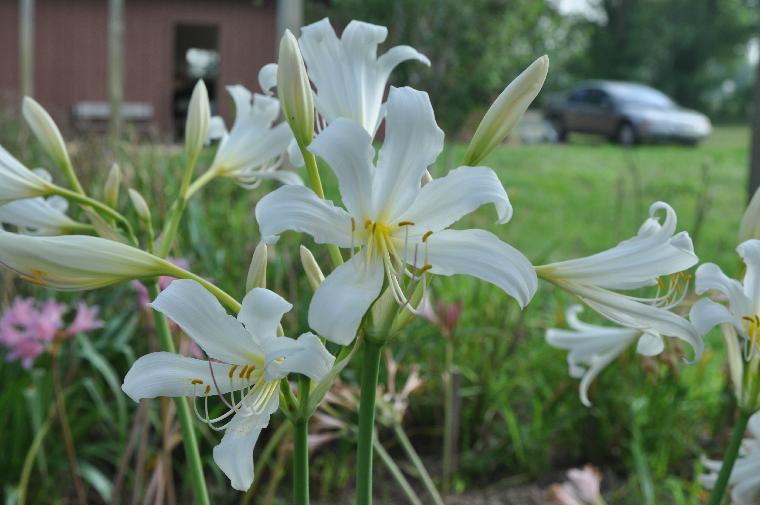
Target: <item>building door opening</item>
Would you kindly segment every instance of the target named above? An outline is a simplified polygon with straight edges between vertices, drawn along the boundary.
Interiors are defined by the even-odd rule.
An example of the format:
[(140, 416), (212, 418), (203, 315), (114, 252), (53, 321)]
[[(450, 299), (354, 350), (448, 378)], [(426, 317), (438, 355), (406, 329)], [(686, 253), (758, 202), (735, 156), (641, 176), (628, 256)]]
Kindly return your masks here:
[(173, 127), (176, 139), (184, 138), (184, 130), (188, 107), (193, 88), (198, 79), (203, 79), (208, 90), (212, 114), (216, 114), (220, 54), (218, 48), (218, 28), (213, 25), (179, 24), (175, 26), (173, 93), (172, 98), (172, 109)]

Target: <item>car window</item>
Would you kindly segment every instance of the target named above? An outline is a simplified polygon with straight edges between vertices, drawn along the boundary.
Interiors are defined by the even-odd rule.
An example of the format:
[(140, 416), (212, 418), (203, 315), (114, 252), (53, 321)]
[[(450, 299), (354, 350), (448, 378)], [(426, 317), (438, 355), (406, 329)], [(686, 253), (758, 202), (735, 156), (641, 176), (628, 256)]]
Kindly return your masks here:
[(570, 95), (569, 100), (570, 102), (587, 105), (600, 106), (610, 101), (609, 95), (605, 92), (599, 89), (593, 88), (582, 88), (575, 91)]

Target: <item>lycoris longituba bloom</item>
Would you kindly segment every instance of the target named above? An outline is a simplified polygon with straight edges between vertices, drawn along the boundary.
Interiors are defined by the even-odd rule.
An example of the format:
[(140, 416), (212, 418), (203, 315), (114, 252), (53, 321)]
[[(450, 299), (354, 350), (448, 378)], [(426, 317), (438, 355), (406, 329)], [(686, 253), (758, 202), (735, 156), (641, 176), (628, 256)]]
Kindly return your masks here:
[[(195, 398), (195, 410), (198, 417), (216, 430), (225, 430), (221, 443), (213, 449), (214, 459), (230, 480), (235, 489), (246, 491), (253, 481), (253, 449), (261, 430), (268, 425), (270, 416), (279, 408), (280, 381), (285, 380), (289, 373), (300, 373), (316, 380), (322, 379), (334, 364), (334, 358), (325, 348), (318, 337), (311, 333), (304, 333), (297, 339), (276, 336), (281, 317), (293, 307), (278, 295), (264, 288), (255, 288), (246, 295), (237, 318), (230, 316), (215, 298), (199, 284), (190, 280), (176, 280), (151, 305), (174, 321), (200, 346), (210, 359), (200, 360), (166, 352), (151, 353), (138, 359), (125, 377), (122, 388), (134, 401), (161, 396), (176, 397), (185, 396)], [(208, 398), (219, 398), (229, 409), (223, 414), (211, 419), (208, 409)]]
[(443, 275), (466, 274), (493, 283), (515, 298), (523, 307), (532, 298), (538, 282), (531, 264), (524, 255), (489, 232), (477, 229), (463, 230), (446, 229), (453, 223), (486, 203), (495, 204), (499, 223), (506, 223), (513, 213), (507, 195), (496, 174), (487, 167), (462, 167), (421, 187), (421, 177), (443, 149), (443, 132), (437, 127), (428, 94), (408, 88), (391, 88), (387, 104), (386, 137), (375, 167), (371, 136), (360, 125), (346, 118), (338, 118), (313, 140), (309, 149), (328, 163), (337, 176), (345, 211), (320, 198), (309, 188), (292, 186), (280, 188), (264, 197), (256, 207), (256, 216), (263, 237), (273, 237), (287, 230), (307, 232), (319, 243), (328, 243), (350, 249), (352, 258), (332, 272), (315, 292), (309, 311), (310, 326), (326, 338), (344, 345), (353, 339), (364, 314), (380, 292), (386, 278), (397, 301), (404, 306), (409, 302), (402, 283), (410, 276), (418, 278), (427, 272)]
[[(536, 267), (539, 276), (576, 295), (592, 308), (608, 319), (624, 327), (639, 330), (643, 334), (639, 341), (639, 349), (649, 350), (663, 346), (662, 336), (673, 336), (688, 342), (695, 351), (695, 359), (699, 359), (704, 349), (703, 340), (692, 324), (669, 310), (680, 304), (687, 291), (689, 278), (681, 272), (699, 262), (687, 232), (676, 233), (676, 215), (674, 210), (664, 202), (656, 202), (650, 208), (650, 217), (642, 224), (637, 235), (608, 250), (583, 258), (569, 260)], [(612, 290), (629, 290), (647, 286), (660, 286), (655, 297), (645, 298), (619, 293)], [(660, 211), (665, 211), (665, 220), (661, 225), (656, 215)], [(659, 276), (670, 275), (670, 283), (666, 286)]]
[(0, 205), (16, 200), (40, 196), (44, 196), (52, 193), (52, 186), (48, 180), (23, 165), (6, 150), (0, 145)]
[(87, 226), (72, 219), (65, 214), (68, 207), (68, 201), (61, 197), (52, 196), (47, 198), (39, 197), (13, 201), (0, 206), (0, 223), (16, 226), (19, 232), (32, 235), (57, 235), (71, 233), (84, 230)]

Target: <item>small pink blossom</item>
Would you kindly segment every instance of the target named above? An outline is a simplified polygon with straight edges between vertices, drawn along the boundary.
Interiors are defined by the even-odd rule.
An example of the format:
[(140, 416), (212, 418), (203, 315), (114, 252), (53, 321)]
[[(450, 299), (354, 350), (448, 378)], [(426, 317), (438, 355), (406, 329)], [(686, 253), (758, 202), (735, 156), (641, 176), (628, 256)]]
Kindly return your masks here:
[(429, 293), (426, 293), (420, 306), (417, 311), (421, 316), (440, 328), (446, 334), (451, 335), (455, 330), (463, 311), (463, 303), (461, 300), (448, 304), (439, 300), (434, 310)]
[(36, 358), (48, 350), (56, 337), (63, 337), (95, 329), (102, 326), (102, 322), (96, 319), (97, 313), (97, 308), (90, 308), (83, 302), (79, 303), (76, 315), (71, 325), (66, 329), (63, 318), (69, 309), (66, 305), (50, 299), (41, 304), (33, 299), (20, 297), (15, 299), (13, 304), (0, 318), (0, 344), (9, 349), (6, 357), (7, 361), (19, 360), (24, 368), (29, 369)]

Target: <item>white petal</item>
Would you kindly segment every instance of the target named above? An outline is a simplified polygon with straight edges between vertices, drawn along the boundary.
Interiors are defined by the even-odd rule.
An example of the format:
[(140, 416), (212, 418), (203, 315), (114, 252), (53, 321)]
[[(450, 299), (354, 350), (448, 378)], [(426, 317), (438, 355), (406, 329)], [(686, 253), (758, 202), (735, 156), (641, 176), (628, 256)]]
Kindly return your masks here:
[(18, 200), (0, 206), (0, 222), (31, 230), (36, 234), (63, 234), (69, 229), (76, 229), (80, 224), (71, 219), (47, 200), (41, 197)]
[(742, 243), (737, 247), (737, 251), (742, 258), (746, 266), (746, 271), (743, 282), (744, 292), (748, 299), (752, 302), (753, 314), (760, 313), (760, 240), (752, 239)]
[(491, 169), (484, 167), (460, 167), (441, 178), (435, 179), (423, 186), (414, 202), (400, 217), (398, 221), (410, 221), (416, 224), (408, 229), (409, 235), (421, 235), (428, 231), (436, 232), (446, 228), (464, 216), (472, 212), (482, 205), (492, 202), (496, 208), (499, 223), (505, 223), (511, 218), (512, 208), (506, 193), (497, 176)]
[(192, 338), (210, 357), (229, 363), (245, 363), (255, 350), (253, 338), (245, 329), (240, 322), (226, 312), (217, 299), (196, 281), (183, 279), (173, 281), (150, 305), (178, 324), (186, 334)]
[(133, 279), (172, 274), (177, 268), (164, 260), (141, 250), (113, 241), (96, 237), (75, 235), (48, 237), (35, 237), (7, 232), (0, 230), (0, 264), (16, 272), (26, 280), (64, 290), (76, 290), (93, 289)]
[[(132, 366), (125, 377), (122, 389), (134, 402), (144, 398), (167, 397), (179, 397), (212, 396), (247, 387), (249, 383), (234, 374), (230, 377), (229, 371), (232, 365), (191, 358), (168, 352), (154, 352), (141, 357)], [(213, 376), (211, 371), (213, 365)]]
[(219, 116), (212, 116), (209, 123), (208, 136), (208, 140), (218, 140), (224, 138), (228, 134), (226, 126), (223, 118)]
[(313, 380), (319, 381), (328, 373), (334, 364), (335, 358), (330, 354), (317, 336), (311, 333), (304, 333), (297, 340), (286, 337), (279, 337), (271, 339), (265, 343), (266, 367), (265, 380), (273, 380), (283, 378), (290, 373), (299, 373), (307, 376)]
[(338, 178), (339, 188), (344, 205), (351, 214), (359, 219), (370, 217), (367, 212), (373, 191), (372, 186), (372, 161), (374, 154), (370, 136), (357, 124), (349, 119), (339, 118), (333, 122), (312, 141), (308, 148), (311, 152), (325, 160)]
[(658, 355), (664, 351), (664, 341), (660, 335), (648, 332), (644, 332), (640, 337), (637, 344), (637, 353), (646, 356), (653, 356)]
[(712, 263), (704, 263), (698, 267), (696, 271), (695, 290), (697, 294), (701, 294), (708, 290), (716, 290), (722, 293), (728, 298), (731, 311), (739, 317), (754, 315), (751, 298), (745, 295), (743, 286), (737, 281), (725, 275), (717, 265)]
[(726, 323), (731, 324), (736, 327), (739, 332), (746, 337), (746, 333), (743, 326), (741, 319), (733, 314), (724, 306), (709, 299), (704, 298), (697, 301), (690, 309), (689, 318), (692, 323), (701, 335), (705, 335), (714, 327), (720, 324)]
[(309, 233), (317, 243), (338, 245), (340, 247), (349, 247), (351, 243), (351, 218), (347, 212), (340, 208), (336, 207), (329, 201), (320, 199), (312, 190), (302, 186), (291, 185), (281, 187), (262, 198), (256, 206), (255, 213), (262, 237), (267, 238), (278, 235), (287, 230)]
[(276, 86), (277, 76), (277, 64), (273, 63), (270, 63), (263, 66), (260, 70), (258, 76), (259, 84), (263, 92), (267, 94), (271, 94), (272, 89)]
[[(731, 492), (731, 496), (732, 500), (735, 505), (755, 505), (757, 502), (757, 498), (760, 497), (760, 475), (756, 474), (744, 480), (735, 485)], [(755, 468), (756, 472), (760, 470), (760, 464)]]
[(246, 329), (257, 341), (262, 343), (276, 336), (278, 326), (284, 314), (292, 309), (292, 305), (277, 294), (267, 289), (261, 288), (253, 288), (244, 298), (237, 319), (244, 325)]
[(379, 79), (387, 81), (393, 69), (401, 63), (410, 60), (416, 60), (430, 67), (430, 61), (426, 56), (410, 46), (403, 45), (401, 46), (396, 46), (390, 49), (384, 54), (377, 59), (379, 69), (378, 74)]
[(309, 308), (309, 325), (323, 337), (341, 345), (347, 345), (354, 339), (362, 319), (372, 303), (379, 295), (383, 284), (384, 274), (382, 262), (373, 260), (367, 263), (365, 254), (359, 253), (330, 273), (315, 292)]
[(288, 159), (290, 163), (293, 167), (301, 167), (305, 164), (303, 156), (297, 143), (293, 137), (290, 142), (287, 149), (287, 153)]
[(473, 276), (496, 285), (517, 300), (522, 308), (531, 300), (537, 288), (537, 278), (531, 263), (523, 254), (494, 235), (482, 230), (472, 229), (470, 230), (445, 230), (432, 234), (428, 239), (428, 262), (432, 265), (431, 272), (440, 275), (447, 275), (463, 274)]
[(434, 163), (443, 146), (444, 133), (436, 124), (433, 110), (427, 93), (407, 87), (401, 88), (391, 88), (386, 106), (385, 139), (380, 152), (373, 183), (373, 216), (382, 215), (386, 220), (395, 221), (413, 202), (420, 190), (422, 177), (428, 166)]
[(0, 145), (0, 205), (14, 200), (44, 195), (49, 193), (49, 183), (25, 167)]
[[(687, 233), (683, 232), (673, 236), (676, 226), (676, 215), (672, 208), (663, 202), (657, 202), (650, 207), (650, 216), (641, 227), (637, 236), (622, 242), (612, 248), (590, 256), (551, 264), (541, 268), (550, 276), (599, 286), (612, 289), (631, 289), (649, 285), (656, 285), (658, 276), (667, 275), (685, 270), (697, 263), (698, 259), (694, 253), (692, 243)], [(659, 210), (665, 210), (666, 216), (662, 226), (655, 216)]]
[(253, 482), (254, 473), (253, 450), (262, 429), (268, 426), (271, 414), (275, 412), (278, 407), (278, 397), (276, 393), (260, 415), (245, 416), (240, 413), (235, 414), (232, 420), (226, 429), (220, 444), (213, 448), (214, 461), (230, 480), (233, 488), (239, 491), (247, 491)]

